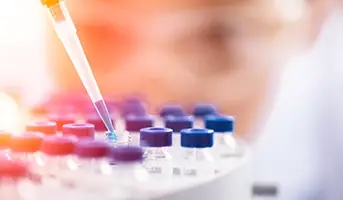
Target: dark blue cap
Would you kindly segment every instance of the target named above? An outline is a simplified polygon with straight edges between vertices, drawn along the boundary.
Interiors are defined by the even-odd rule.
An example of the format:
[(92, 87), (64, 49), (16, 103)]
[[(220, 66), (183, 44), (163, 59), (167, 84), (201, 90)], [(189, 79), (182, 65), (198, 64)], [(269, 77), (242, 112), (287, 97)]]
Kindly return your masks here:
[(181, 116), (185, 115), (185, 113), (183, 109), (180, 105), (175, 105), (171, 104), (169, 105), (165, 105), (160, 109), (159, 114), (161, 117), (172, 116)]
[(108, 143), (104, 141), (92, 140), (79, 140), (75, 145), (74, 154), (82, 158), (100, 158), (105, 157), (108, 155), (109, 151), (109, 147)]
[[(94, 125), (95, 131), (107, 131), (107, 129), (100, 116), (96, 113), (97, 114), (94, 114), (86, 116), (86, 120), (88, 124), (90, 124)], [(112, 124), (114, 125), (114, 121), (115, 120), (111, 119)]]
[(209, 115), (216, 115), (217, 111), (216, 112), (216, 107), (214, 105), (210, 104), (196, 104), (193, 108), (193, 115), (197, 117), (203, 117)]
[(172, 129), (175, 132), (179, 132), (183, 129), (188, 129), (193, 127), (194, 119), (194, 117), (192, 116), (167, 116), (165, 119), (165, 127)]
[(59, 136), (47, 136), (49, 137), (45, 137), (42, 143), (41, 149), (41, 153), (42, 152), (49, 155), (68, 155), (72, 154), (74, 150), (74, 146), (76, 141), (71, 137)]
[(51, 135), (56, 134), (57, 130), (57, 126), (56, 122), (52, 122), (46, 121), (48, 122), (36, 122), (30, 123), (26, 125), (26, 131), (31, 132), (39, 132), (47, 135)]
[(56, 114), (52, 114), (54, 115), (50, 115), (49, 118), (51, 121), (56, 122), (57, 130), (60, 131), (61, 131), (64, 124), (68, 124), (73, 123), (76, 121), (76, 116), (74, 115), (70, 115)]
[(144, 128), (140, 130), (140, 145), (144, 147), (165, 147), (172, 146), (172, 136), (173, 130), (169, 128), (155, 127), (150, 127), (148, 128)]
[(12, 136), (12, 137), (9, 142), (9, 146), (12, 151), (13, 152), (32, 153), (39, 151), (39, 150), (41, 147), (42, 142), (42, 138), (41, 135), (33, 133), (25, 133), (27, 134)]
[(76, 123), (72, 123), (74, 124), (67, 124), (63, 125), (62, 131), (63, 135), (72, 135), (78, 138), (94, 138), (95, 130), (94, 125), (92, 124)]
[(5, 177), (12, 178), (19, 178), (26, 177), (28, 174), (29, 170), (27, 165), (22, 162), (15, 160), (8, 159), (4, 157), (3, 157), (1, 158), (0, 159), (0, 176), (1, 178)]
[(152, 127), (153, 125), (153, 120), (152, 116), (148, 115), (128, 115), (127, 117), (126, 115), (125, 122), (126, 130), (129, 131), (136, 132), (140, 131), (140, 129), (148, 127)]
[(140, 162), (142, 162), (143, 158), (143, 152), (142, 148), (133, 146), (121, 146), (111, 149), (109, 156), (112, 161), (117, 164), (120, 163)]
[(181, 146), (187, 148), (203, 148), (212, 147), (213, 145), (213, 135), (214, 131), (213, 130), (197, 128), (193, 128), (189, 129), (185, 129), (181, 131)]
[(215, 131), (216, 132), (234, 132), (235, 119), (231, 116), (223, 116), (217, 115), (213, 115), (211, 116), (207, 116), (205, 119), (205, 126), (207, 129), (211, 129)]
[(9, 146), (9, 143), (13, 135), (11, 132), (4, 131), (0, 131), (0, 147), (1, 149), (6, 148), (10, 147)]

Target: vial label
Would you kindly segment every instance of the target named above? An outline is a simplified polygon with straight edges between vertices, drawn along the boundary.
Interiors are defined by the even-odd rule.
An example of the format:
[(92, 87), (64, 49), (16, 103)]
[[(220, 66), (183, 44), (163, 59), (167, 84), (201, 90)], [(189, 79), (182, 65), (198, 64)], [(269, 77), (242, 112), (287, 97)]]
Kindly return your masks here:
[(173, 175), (178, 176), (182, 175), (181, 174), (181, 169), (177, 168), (173, 168)]
[(221, 158), (225, 159), (230, 158), (236, 156), (233, 154), (221, 154), (220, 157)]
[(185, 169), (184, 171), (184, 175), (187, 176), (191, 176), (192, 177), (197, 176), (197, 171), (194, 169)]
[(153, 174), (161, 174), (162, 172), (162, 168), (160, 167), (148, 167), (147, 169), (148, 173)]

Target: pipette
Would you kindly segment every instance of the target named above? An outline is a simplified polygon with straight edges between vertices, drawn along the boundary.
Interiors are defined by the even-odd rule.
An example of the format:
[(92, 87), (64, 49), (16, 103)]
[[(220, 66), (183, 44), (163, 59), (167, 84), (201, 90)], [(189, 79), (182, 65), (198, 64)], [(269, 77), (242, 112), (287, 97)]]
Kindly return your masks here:
[(92, 71), (85, 55), (81, 44), (79, 39), (77, 35), (77, 31), (64, 2), (61, 0), (41, 0), (42, 4), (47, 7), (55, 29), (59, 38), (63, 44), (86, 90), (92, 101), (94, 106), (109, 132), (111, 137), (107, 134), (107, 139), (116, 140), (116, 134), (107, 108), (104, 100), (101, 94)]

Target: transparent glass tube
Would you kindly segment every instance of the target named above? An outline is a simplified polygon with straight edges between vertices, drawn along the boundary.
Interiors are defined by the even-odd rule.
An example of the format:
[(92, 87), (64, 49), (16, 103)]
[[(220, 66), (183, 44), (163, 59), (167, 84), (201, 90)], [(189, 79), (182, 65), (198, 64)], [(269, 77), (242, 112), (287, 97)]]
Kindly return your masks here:
[(212, 175), (215, 173), (215, 165), (214, 160), (212, 156), (208, 151), (206, 148), (186, 148), (184, 152), (183, 163), (182, 161), (181, 171), (181, 175), (185, 177), (202, 177)]
[(164, 181), (165, 180), (172, 177), (173, 174), (172, 157), (168, 151), (168, 148), (164, 147), (159, 147), (161, 148), (146, 148), (145, 153), (143, 165), (152, 176), (152, 178), (158, 178), (156, 177), (163, 178)]

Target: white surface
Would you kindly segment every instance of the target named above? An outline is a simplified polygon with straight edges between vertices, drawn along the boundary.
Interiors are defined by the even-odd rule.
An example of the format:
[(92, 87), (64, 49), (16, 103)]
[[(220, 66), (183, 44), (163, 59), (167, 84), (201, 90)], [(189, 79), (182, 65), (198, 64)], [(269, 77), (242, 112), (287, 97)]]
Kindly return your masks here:
[(343, 68), (343, 37), (343, 12), (337, 12), (327, 22), (317, 43), (312, 51), (307, 55), (293, 63), (286, 72), (283, 78), (283, 87), (279, 99), (267, 125), (264, 133), (256, 145), (255, 151), (254, 174), (257, 182), (280, 183), (280, 193), (277, 199), (285, 199), (289, 200), (300, 199), (329, 199), (326, 195), (337, 194), (330, 199), (342, 199), (341, 189), (336, 188), (342, 183), (337, 183), (335, 177), (342, 172), (336, 168), (327, 166), (342, 166), (339, 157), (343, 156), (337, 153), (342, 150), (343, 139), (337, 139), (342, 134), (337, 134), (339, 121), (343, 113), (342, 104), (338, 97), (342, 98)]

